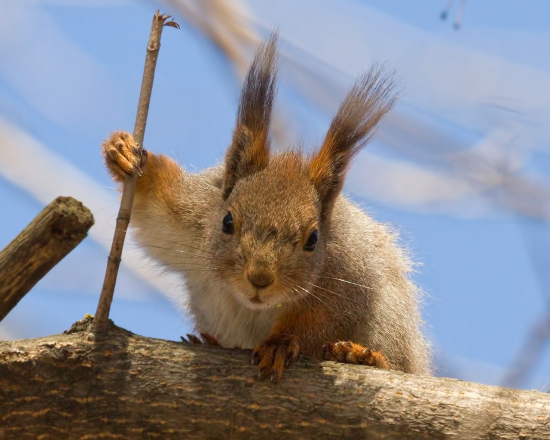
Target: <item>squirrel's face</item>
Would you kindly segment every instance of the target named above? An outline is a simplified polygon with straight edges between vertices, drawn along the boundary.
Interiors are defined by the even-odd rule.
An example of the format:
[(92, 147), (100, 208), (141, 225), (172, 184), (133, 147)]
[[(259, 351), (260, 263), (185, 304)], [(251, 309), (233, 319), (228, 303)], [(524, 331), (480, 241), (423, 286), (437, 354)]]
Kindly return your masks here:
[(214, 257), (214, 269), (233, 286), (236, 296), (249, 308), (266, 308), (308, 297), (314, 289), (324, 265), (332, 209), (341, 190), (352, 158), (365, 145), (378, 121), (391, 107), (395, 99), (392, 75), (386, 75), (383, 68), (373, 68), (357, 81), (340, 107), (319, 150), (306, 159), (297, 153), (288, 153), (274, 156), (270, 154), (269, 129), (275, 92), (276, 70), (276, 44), (277, 34), (273, 34), (269, 40), (258, 49), (244, 83), (239, 103), (236, 125), (225, 159), (220, 209), (210, 225), (211, 243), (210, 252)]
[(214, 226), (217, 232), (214, 236), (218, 267), (223, 279), (229, 280), (235, 291), (237, 297), (246, 307), (258, 309), (276, 307), (307, 296), (314, 286), (324, 257), (325, 239), (320, 222), (319, 200), (301, 156), (295, 152), (272, 157), (268, 166), (263, 170), (239, 181), (235, 186)]

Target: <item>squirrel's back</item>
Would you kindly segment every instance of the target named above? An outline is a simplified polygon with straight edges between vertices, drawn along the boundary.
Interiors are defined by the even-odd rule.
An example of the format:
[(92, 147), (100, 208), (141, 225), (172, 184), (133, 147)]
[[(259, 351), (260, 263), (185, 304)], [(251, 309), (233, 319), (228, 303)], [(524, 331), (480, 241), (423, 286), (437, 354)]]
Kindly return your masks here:
[(343, 284), (354, 290), (357, 301), (349, 304), (351, 315), (360, 303), (364, 313), (361, 324), (355, 327), (355, 333), (350, 339), (384, 353), (395, 367), (404, 371), (427, 374), (430, 370), (430, 350), (421, 331), (423, 324), (421, 319), (419, 307), (421, 299), (421, 292), (411, 279), (412, 264), (406, 251), (399, 243), (396, 231), (384, 224), (377, 222), (346, 198), (341, 195), (335, 204), (332, 233), (335, 240), (328, 246), (327, 257), (327, 271), (331, 277), (338, 278), (344, 281), (335, 281), (332, 285)]

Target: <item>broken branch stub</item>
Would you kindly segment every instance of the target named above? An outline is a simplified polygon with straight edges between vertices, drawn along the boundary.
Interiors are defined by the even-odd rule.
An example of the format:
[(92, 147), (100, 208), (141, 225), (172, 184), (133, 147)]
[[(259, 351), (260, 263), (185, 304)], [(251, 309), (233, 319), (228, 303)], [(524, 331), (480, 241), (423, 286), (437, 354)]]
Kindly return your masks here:
[(58, 197), (41, 211), (38, 215), (5, 249), (0, 252), (0, 322), (10, 312), (32, 287), (85, 238), (94, 221), (92, 213), (80, 202), (70, 197)]

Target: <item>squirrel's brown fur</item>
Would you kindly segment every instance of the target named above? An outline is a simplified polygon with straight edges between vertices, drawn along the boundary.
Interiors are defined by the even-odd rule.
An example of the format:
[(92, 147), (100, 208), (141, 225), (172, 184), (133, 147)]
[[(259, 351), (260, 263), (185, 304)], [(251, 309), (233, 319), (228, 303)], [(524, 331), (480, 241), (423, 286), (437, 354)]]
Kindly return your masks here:
[(147, 164), (141, 169), (139, 148), (128, 133), (116, 132), (102, 145), (106, 164), (115, 180), (122, 182), (126, 172), (140, 171), (131, 222), (138, 240), (153, 258), (169, 269), (182, 274), (188, 291), (187, 302), (197, 330), (228, 347), (254, 348), (253, 360), (259, 364), (261, 376), (280, 379), (284, 366), (301, 354), (345, 362), (360, 363), (421, 374), (429, 372), (429, 349), (420, 330), (421, 322), (418, 307), (418, 289), (410, 279), (411, 266), (405, 251), (396, 244), (395, 234), (385, 226), (373, 220), (340, 194), (351, 159), (367, 142), (380, 118), (391, 108), (395, 99), (392, 77), (382, 68), (373, 68), (358, 80), (342, 104), (319, 151), (308, 158), (297, 151), (270, 155), (268, 134), (275, 87), (276, 65), (276, 40), (274, 36), (258, 50), (243, 88), (233, 140), (223, 164), (192, 175), (167, 157), (148, 153)]

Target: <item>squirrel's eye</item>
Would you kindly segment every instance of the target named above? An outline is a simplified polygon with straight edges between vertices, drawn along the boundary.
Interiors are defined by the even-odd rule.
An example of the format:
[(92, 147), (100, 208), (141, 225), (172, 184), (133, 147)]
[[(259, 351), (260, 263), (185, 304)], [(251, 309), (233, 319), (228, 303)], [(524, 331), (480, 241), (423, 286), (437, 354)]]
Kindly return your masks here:
[(317, 230), (314, 230), (310, 235), (304, 247), (304, 251), (310, 252), (314, 251), (318, 241), (318, 234)]
[(232, 214), (229, 211), (223, 219), (222, 226), (222, 232), (226, 234), (233, 234), (234, 232), (234, 227)]

